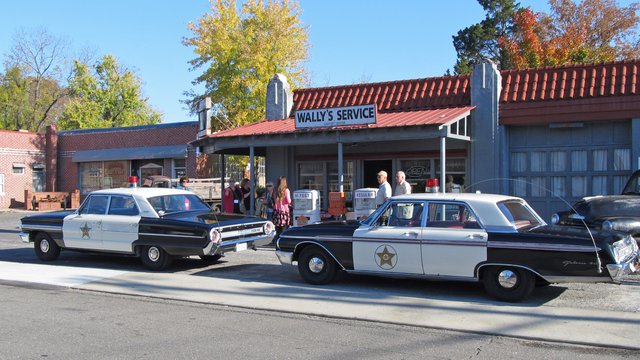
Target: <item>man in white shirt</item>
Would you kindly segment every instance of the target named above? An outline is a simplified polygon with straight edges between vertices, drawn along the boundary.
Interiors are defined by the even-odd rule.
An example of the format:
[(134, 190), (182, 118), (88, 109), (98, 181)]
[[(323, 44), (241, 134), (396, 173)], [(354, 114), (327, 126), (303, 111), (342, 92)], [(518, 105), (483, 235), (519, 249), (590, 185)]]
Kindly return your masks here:
[(380, 171), (377, 175), (377, 180), (379, 184), (379, 189), (376, 196), (376, 205), (379, 206), (387, 200), (391, 195), (391, 187), (387, 180), (387, 175), (386, 171)]
[(399, 170), (396, 174), (396, 186), (393, 194), (394, 196), (406, 194), (411, 194), (411, 185), (407, 182), (405, 180), (406, 176), (404, 172)]

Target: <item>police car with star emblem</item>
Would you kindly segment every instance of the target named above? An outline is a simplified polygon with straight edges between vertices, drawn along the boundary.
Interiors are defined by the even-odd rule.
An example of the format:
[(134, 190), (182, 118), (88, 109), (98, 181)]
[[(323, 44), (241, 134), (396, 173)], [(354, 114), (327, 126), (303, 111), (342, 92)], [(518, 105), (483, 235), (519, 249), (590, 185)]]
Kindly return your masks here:
[(97, 191), (90, 193), (77, 211), (60, 211), (22, 217), (20, 238), (25, 242), (33, 242), (36, 256), (41, 260), (52, 261), (59, 257), (61, 250), (76, 250), (138, 256), (145, 267), (154, 270), (166, 269), (175, 257), (198, 256), (207, 261), (217, 261), (227, 252), (241, 251), (270, 243), (275, 235), (275, 227), (271, 222), (261, 218), (215, 212), (196, 194), (184, 190), (161, 188), (142, 188), (133, 187)]
[(517, 301), (528, 297), (537, 285), (567, 282), (621, 282), (625, 276), (637, 272), (640, 264), (640, 252), (634, 239), (628, 234), (609, 231), (590, 232), (584, 229), (547, 225), (533, 209), (521, 198), (500, 195), (460, 193), (430, 193), (403, 195), (391, 198), (363, 221), (334, 221), (289, 228), (277, 238), (276, 253), (281, 263), (297, 265), (299, 273), (304, 280), (312, 284), (326, 284), (331, 282), (339, 271), (373, 275), (482, 282), (488, 294), (503, 301)]

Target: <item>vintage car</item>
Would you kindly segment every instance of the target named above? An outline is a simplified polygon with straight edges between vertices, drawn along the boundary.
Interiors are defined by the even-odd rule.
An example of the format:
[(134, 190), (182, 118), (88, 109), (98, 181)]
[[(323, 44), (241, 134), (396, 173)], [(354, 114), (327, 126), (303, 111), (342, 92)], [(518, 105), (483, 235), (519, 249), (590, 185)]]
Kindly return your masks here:
[(635, 238), (640, 247), (640, 169), (632, 175), (620, 195), (614, 195), (586, 197), (575, 203), (570, 210), (563, 211), (552, 215), (551, 222), (554, 224), (579, 227), (584, 228), (612, 230), (621, 231), (629, 234)]
[(34, 242), (35, 253), (40, 260), (49, 261), (57, 259), (61, 250), (78, 250), (138, 256), (145, 267), (154, 270), (166, 269), (175, 257), (198, 256), (207, 261), (216, 261), (226, 252), (239, 251), (270, 243), (275, 235), (275, 227), (271, 222), (260, 218), (216, 213), (198, 196), (188, 191), (162, 188), (139, 188), (133, 187), (95, 191), (91, 193), (76, 211), (61, 211), (28, 216), (21, 219), (21, 239), (25, 242)]
[(617, 232), (601, 231), (592, 234), (577, 228), (548, 226), (522, 198), (501, 195), (454, 193), (431, 193), (396, 196), (391, 198), (363, 221), (336, 221), (291, 228), (283, 232), (277, 240), (276, 254), (282, 264), (297, 264), (300, 275), (307, 282), (313, 284), (326, 284), (333, 280), (337, 271), (386, 276), (415, 277), (446, 280), (481, 281), (488, 294), (503, 301), (519, 301), (531, 294), (536, 284), (571, 282), (620, 282), (624, 276), (636, 272), (640, 262), (640, 252), (636, 243), (629, 235)]

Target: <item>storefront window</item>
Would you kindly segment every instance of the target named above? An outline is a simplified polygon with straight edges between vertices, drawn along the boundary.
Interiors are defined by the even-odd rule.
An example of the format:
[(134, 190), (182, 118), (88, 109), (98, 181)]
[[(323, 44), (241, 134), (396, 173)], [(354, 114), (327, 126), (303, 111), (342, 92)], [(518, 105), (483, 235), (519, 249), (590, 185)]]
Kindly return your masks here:
[(128, 161), (111, 161), (107, 162), (88, 162), (79, 164), (79, 169), (81, 190), (81, 194), (88, 194), (93, 191), (103, 189), (125, 187), (127, 184), (129, 172), (129, 165)]
[(103, 188), (105, 189), (123, 187), (127, 186), (129, 170), (127, 161), (111, 161), (109, 162), (104, 162), (104, 173)]
[[(345, 193), (346, 201), (351, 201), (351, 195), (353, 190), (354, 162), (352, 161), (344, 161), (343, 168), (343, 190)], [(328, 178), (327, 176), (328, 182), (329, 192), (339, 192), (338, 166), (338, 162), (327, 162)]]
[(80, 163), (79, 167), (81, 194), (87, 194), (93, 191), (97, 190), (102, 189), (103, 169), (103, 162), (87, 162), (85, 163)]
[[(409, 160), (400, 160), (400, 170), (404, 171), (406, 176), (406, 181), (411, 184), (413, 193), (421, 193), (425, 192), (426, 179), (431, 177), (431, 160), (427, 159), (413, 159)], [(394, 173), (391, 180), (396, 177)]]
[(298, 183), (300, 189), (314, 189), (320, 191), (321, 194), (324, 189), (324, 162), (306, 162), (304, 163), (299, 163), (298, 168), (298, 172), (299, 176)]
[(159, 175), (163, 175), (163, 166), (157, 162), (153, 161), (150, 161), (140, 166), (140, 178), (144, 178), (148, 176)]
[[(446, 184), (441, 186), (445, 186), (447, 192), (451, 192), (453, 188), (453, 191), (464, 191), (464, 189), (467, 185), (465, 182), (466, 159), (462, 158), (447, 158), (446, 161), (446, 167), (445, 171), (447, 178)], [(440, 160), (435, 160), (436, 172), (436, 178), (440, 179)]]

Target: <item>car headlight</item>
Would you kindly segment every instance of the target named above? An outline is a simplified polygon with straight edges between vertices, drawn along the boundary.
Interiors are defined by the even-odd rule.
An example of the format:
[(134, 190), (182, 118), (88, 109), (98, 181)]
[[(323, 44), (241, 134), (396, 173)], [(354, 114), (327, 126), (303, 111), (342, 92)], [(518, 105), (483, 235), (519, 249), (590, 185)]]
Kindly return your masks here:
[(616, 262), (618, 263), (622, 262), (633, 254), (637, 249), (637, 245), (634, 239), (629, 235), (623, 239), (618, 241), (612, 244), (612, 249)]
[(211, 242), (216, 243), (216, 244), (221, 242), (221, 239), (222, 237), (220, 233), (217, 229), (214, 228), (209, 231), (209, 238)]
[(275, 229), (275, 227), (273, 223), (269, 221), (263, 225), (263, 232), (268, 235), (272, 233)]
[(558, 224), (560, 219), (560, 216), (556, 213), (551, 216), (551, 223), (554, 224)]
[(612, 230), (614, 229), (614, 225), (612, 221), (608, 220), (607, 220), (602, 223), (602, 228), (605, 230)]

